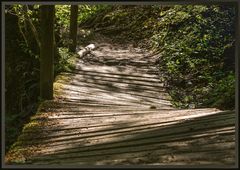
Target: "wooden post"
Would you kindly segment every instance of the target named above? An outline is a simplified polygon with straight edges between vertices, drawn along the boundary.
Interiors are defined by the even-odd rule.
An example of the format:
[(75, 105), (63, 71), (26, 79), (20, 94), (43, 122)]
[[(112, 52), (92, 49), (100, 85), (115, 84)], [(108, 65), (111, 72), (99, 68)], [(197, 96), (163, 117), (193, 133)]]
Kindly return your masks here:
[(76, 47), (77, 43), (77, 25), (78, 9), (78, 5), (71, 5), (70, 21), (70, 40), (72, 41), (69, 46), (69, 51), (74, 52), (75, 52)]
[(40, 56), (40, 95), (41, 99), (48, 100), (53, 99), (53, 90), (54, 70), (54, 5), (41, 5), (40, 8), (40, 29), (41, 29), (40, 33), (41, 37)]

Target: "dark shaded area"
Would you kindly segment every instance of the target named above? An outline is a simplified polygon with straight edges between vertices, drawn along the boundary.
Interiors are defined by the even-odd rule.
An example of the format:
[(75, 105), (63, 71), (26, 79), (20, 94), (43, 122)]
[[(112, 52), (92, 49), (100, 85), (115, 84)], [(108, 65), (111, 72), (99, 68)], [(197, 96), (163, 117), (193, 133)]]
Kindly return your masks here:
[[(16, 140), (24, 124), (29, 121), (29, 117), (36, 112), (38, 106), (37, 99), (39, 92), (39, 69), (39, 62), (37, 58), (32, 54), (37, 51), (37, 46), (35, 42), (34, 38), (29, 35), (26, 37), (30, 43), (31, 50), (27, 51), (23, 39), (18, 27), (18, 20), (17, 16), (5, 13), (5, 78), (6, 82), (5, 87), (5, 104), (5, 113), (6, 121), (5, 128), (6, 126), (5, 137), (6, 141), (5, 146), (7, 151), (12, 143)], [(7, 6), (7, 8), (11, 8), (11, 6)], [(31, 28), (27, 27), (28, 31)]]
[(231, 71), (235, 72), (235, 47), (236, 49), (235, 42), (233, 45), (225, 49), (223, 54), (224, 58), (224, 64), (223, 68), (227, 71)]

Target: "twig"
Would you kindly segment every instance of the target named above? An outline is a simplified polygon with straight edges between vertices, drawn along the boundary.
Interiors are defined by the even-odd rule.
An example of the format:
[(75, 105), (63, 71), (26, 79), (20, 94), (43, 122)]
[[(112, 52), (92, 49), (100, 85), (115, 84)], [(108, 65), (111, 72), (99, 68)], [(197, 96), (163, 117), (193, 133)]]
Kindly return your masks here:
[(25, 42), (28, 47), (29, 45), (27, 41), (26, 37), (23, 32), (20, 24), (20, 18), (18, 16), (18, 24), (19, 30), (21, 34), (22, 35)]
[(28, 5), (24, 5), (23, 8), (24, 15), (28, 22), (30, 26), (32, 33), (33, 31), (34, 36), (39, 48), (40, 48), (41, 45), (38, 33), (36, 29), (29, 16), (27, 12), (29, 9), (28, 10)]

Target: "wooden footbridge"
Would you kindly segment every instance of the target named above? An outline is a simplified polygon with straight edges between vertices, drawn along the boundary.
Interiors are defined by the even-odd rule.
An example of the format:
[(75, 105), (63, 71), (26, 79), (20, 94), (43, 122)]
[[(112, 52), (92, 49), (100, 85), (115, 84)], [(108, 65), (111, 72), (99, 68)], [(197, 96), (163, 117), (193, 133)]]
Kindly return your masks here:
[(96, 50), (76, 60), (76, 69), (71, 72), (65, 72), (58, 76), (54, 84), (54, 99), (42, 103), (37, 113), (24, 128), (22, 133), (5, 157), (6, 164), (57, 165), (215, 165), (220, 167), (224, 165), (235, 165), (235, 111), (222, 111), (214, 108), (192, 109), (177, 109), (172, 107), (171, 100), (159, 79), (158, 72), (154, 66), (155, 58), (149, 53), (133, 46), (125, 46), (117, 45), (111, 42), (99, 42)]

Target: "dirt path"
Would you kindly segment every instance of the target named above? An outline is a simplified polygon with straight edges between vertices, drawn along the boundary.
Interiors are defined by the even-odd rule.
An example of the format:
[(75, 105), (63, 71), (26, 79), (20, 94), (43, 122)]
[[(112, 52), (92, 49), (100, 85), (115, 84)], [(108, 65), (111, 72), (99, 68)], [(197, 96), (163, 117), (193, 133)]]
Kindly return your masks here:
[(199, 109), (177, 110), (171, 106), (170, 99), (157, 75), (157, 71), (154, 66), (155, 58), (150, 53), (129, 45), (118, 45), (99, 38), (97, 44), (97, 48), (89, 54), (77, 60), (76, 71), (62, 74), (55, 83), (55, 99), (42, 104), (37, 114), (24, 129), (22, 134), (14, 146), (7, 155), (6, 160), (9, 164), (48, 164), (107, 165), (152, 164), (167, 165), (191, 165), (208, 164), (219, 165), (223, 164), (234, 165), (235, 161), (235, 112), (224, 112), (213, 108)]

